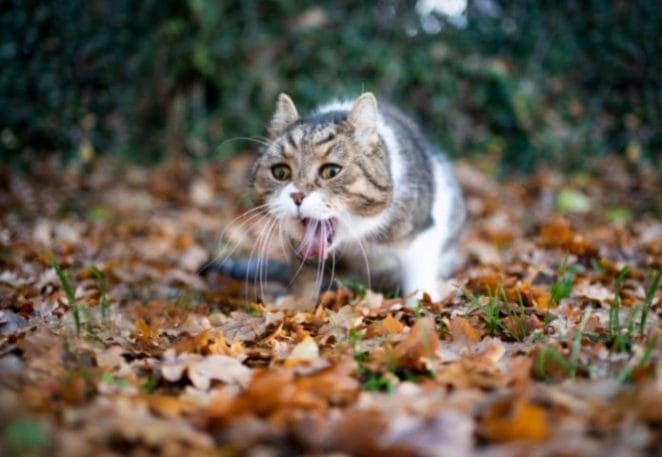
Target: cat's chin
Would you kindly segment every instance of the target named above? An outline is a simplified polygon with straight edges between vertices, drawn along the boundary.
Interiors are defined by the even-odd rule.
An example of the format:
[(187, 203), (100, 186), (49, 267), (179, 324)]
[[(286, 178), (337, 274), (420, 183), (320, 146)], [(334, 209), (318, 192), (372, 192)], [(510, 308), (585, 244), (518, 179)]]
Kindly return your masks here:
[(335, 238), (337, 229), (337, 220), (334, 218), (323, 219), (307, 218), (303, 218), (299, 220), (302, 228), (301, 238), (297, 250), (297, 254), (306, 260), (315, 258), (325, 260), (328, 256)]

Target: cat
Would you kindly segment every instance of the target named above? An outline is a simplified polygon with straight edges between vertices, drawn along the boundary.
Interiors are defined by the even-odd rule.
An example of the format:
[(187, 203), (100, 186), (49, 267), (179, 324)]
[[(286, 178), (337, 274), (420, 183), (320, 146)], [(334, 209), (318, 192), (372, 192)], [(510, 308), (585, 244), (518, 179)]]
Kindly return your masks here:
[(272, 222), (270, 232), (277, 232), (291, 249), (293, 278), (290, 287), (291, 293), (314, 305), (325, 274), (331, 281), (338, 276), (358, 279), (371, 288), (386, 291), (400, 291), (403, 295), (417, 299), (427, 292), (433, 301), (439, 298), (439, 278), (450, 276), (456, 259), (456, 249), (466, 218), (464, 199), (450, 163), (425, 137), (416, 123), (392, 105), (379, 102), (370, 91), (351, 101), (336, 101), (322, 106), (308, 116), (301, 117), (292, 99), (284, 93), (279, 95), (275, 112), (268, 125), (269, 142), (264, 146), (252, 169), (251, 188), (255, 202), (265, 210)]

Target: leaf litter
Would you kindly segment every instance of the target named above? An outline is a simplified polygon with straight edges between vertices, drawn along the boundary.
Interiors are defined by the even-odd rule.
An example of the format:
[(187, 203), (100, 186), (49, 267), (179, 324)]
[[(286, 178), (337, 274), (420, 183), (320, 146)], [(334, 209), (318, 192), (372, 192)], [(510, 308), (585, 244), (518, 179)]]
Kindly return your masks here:
[[(549, 168), (497, 182), (477, 161), (457, 164), (471, 216), (463, 246), (463, 267), (443, 285), (444, 299), (435, 303), (424, 297), (416, 307), (404, 307), (402, 297), (356, 285), (323, 292), (316, 307), (291, 307), (277, 284), (249, 284), (212, 274), (199, 276), (196, 269), (219, 252), (219, 234), (226, 228), (238, 256), (248, 255), (260, 226), (229, 224), (248, 207), (244, 180), (251, 160), (243, 154), (223, 164), (198, 167), (174, 158), (148, 169), (102, 158), (94, 165), (62, 165), (45, 160), (34, 173), (13, 173), (0, 202), (0, 455), (23, 455), (227, 455), (543, 456), (652, 455), (660, 451), (662, 416), (661, 351), (662, 183), (657, 170), (609, 158), (593, 163), (581, 185)], [(275, 245), (264, 249), (277, 261), (282, 254)], [(613, 217), (626, 207), (629, 217)]]

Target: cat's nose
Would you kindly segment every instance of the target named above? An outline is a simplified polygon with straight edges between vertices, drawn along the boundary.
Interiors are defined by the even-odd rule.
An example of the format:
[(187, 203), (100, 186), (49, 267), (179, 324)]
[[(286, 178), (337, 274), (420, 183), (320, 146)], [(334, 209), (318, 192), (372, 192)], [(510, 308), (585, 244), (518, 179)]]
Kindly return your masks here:
[(302, 202), (305, 197), (305, 193), (299, 191), (297, 192), (293, 192), (289, 195), (297, 206), (300, 206)]

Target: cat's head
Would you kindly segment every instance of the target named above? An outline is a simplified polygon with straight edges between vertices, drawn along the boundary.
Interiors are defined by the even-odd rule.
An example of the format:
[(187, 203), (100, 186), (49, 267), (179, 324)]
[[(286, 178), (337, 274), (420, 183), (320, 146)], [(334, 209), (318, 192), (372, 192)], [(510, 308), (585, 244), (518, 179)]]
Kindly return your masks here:
[(378, 229), (390, 200), (393, 186), (387, 152), (380, 136), (381, 122), (376, 99), (372, 93), (365, 93), (352, 102), (328, 108), (308, 117), (301, 118), (291, 98), (284, 94), (279, 96), (275, 113), (269, 125), (270, 143), (264, 148), (253, 169), (252, 186), (256, 202), (266, 205), (267, 212), (278, 221), (283, 232), (295, 243), (304, 258), (315, 257), (326, 258), (327, 254), (346, 241), (360, 239), (370, 232)]

